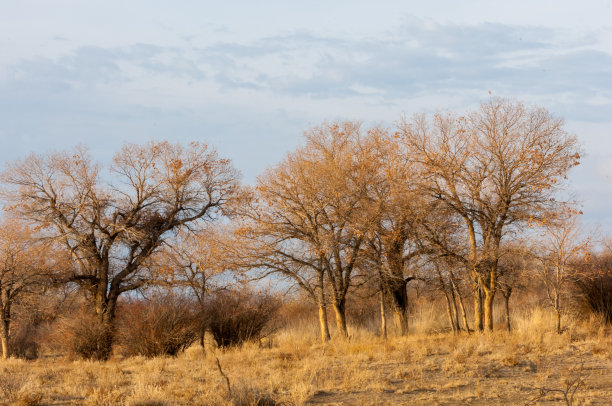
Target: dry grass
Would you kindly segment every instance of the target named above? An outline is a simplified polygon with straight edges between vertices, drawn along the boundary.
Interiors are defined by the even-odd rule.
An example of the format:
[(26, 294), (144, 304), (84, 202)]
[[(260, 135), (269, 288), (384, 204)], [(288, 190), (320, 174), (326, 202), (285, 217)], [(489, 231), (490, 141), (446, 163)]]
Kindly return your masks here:
[[(612, 397), (612, 335), (593, 320), (582, 321), (568, 320), (568, 331), (560, 336), (552, 332), (550, 315), (540, 310), (518, 319), (514, 333), (501, 332), (454, 336), (448, 333), (425, 333), (429, 327), (419, 325), (409, 337), (391, 337), (386, 341), (367, 331), (353, 330), (351, 340), (335, 340), (324, 346), (318, 342), (316, 329), (283, 330), (265, 342), (222, 351), (209, 349), (205, 354), (199, 347), (192, 347), (176, 358), (114, 358), (107, 362), (73, 361), (63, 358), (45, 358), (32, 362), (13, 359), (0, 363), (0, 398), (7, 404), (163, 405), (220, 404), (251, 405), (362, 404), (523, 404), (532, 401), (542, 404), (564, 404), (561, 392), (579, 376), (581, 383), (574, 398), (575, 404), (609, 404)], [(230, 383), (230, 393), (216, 363), (217, 358)]]

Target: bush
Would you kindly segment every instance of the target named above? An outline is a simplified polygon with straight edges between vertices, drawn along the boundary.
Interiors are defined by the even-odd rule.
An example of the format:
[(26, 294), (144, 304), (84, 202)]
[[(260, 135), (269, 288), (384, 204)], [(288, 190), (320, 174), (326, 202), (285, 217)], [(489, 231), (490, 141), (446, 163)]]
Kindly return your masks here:
[(274, 329), (273, 322), (280, 306), (280, 301), (274, 297), (266, 294), (260, 294), (256, 295), (249, 292), (242, 292), (231, 291), (217, 293), (205, 306), (202, 316), (204, 326), (212, 335), (218, 347), (227, 347), (239, 345), (247, 341), (258, 340), (270, 334)]
[(62, 340), (67, 344), (69, 353), (85, 359), (100, 360), (107, 360), (110, 356), (112, 348), (113, 338), (113, 334), (112, 327), (106, 323), (102, 322), (98, 316), (89, 312), (81, 312), (71, 319), (63, 318), (59, 328), (59, 334), (55, 339)]
[(147, 357), (153, 357), (163, 355), (175, 356), (190, 346), (197, 340), (199, 327), (197, 320), (197, 315), (191, 302), (183, 298), (170, 295), (158, 296), (148, 301), (142, 300), (126, 303), (120, 307), (116, 333), (117, 343), (121, 354), (128, 356), (141, 355)]
[(36, 340), (37, 330), (37, 323), (29, 319), (24, 320), (19, 320), (19, 322), (14, 324), (12, 330), (13, 330), (9, 340), (9, 352), (12, 356), (29, 360), (32, 360), (38, 358), (39, 346)]
[(581, 299), (583, 303), (589, 310), (602, 316), (607, 324), (612, 324), (612, 267), (611, 260), (606, 263), (597, 264), (588, 271), (581, 273), (576, 279), (576, 285), (579, 290)]

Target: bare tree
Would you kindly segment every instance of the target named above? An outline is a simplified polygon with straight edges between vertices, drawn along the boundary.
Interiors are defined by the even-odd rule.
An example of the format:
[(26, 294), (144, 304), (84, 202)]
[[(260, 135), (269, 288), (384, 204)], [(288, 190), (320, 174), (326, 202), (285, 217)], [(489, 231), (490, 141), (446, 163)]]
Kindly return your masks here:
[(493, 99), (465, 117), (448, 114), (437, 114), (430, 123), (425, 116), (417, 116), (411, 121), (404, 120), (399, 125), (399, 133), (410, 149), (412, 158), (419, 169), (422, 191), (438, 201), (462, 221), (464, 240), (459, 246), (444, 245), (441, 237), (431, 238), (437, 248), (461, 261), (470, 272), (473, 280), (474, 314), (476, 329), (493, 329), (493, 300), (498, 288), (498, 265), (502, 240), (508, 231), (519, 227), (554, 206), (554, 197), (570, 169), (578, 164), (579, 154), (576, 138), (563, 130), (563, 121), (553, 116), (543, 108), (528, 108), (522, 104), (500, 99)]
[(157, 252), (153, 262), (152, 278), (158, 277), (161, 284), (174, 288), (186, 290), (188, 295), (192, 296), (201, 307), (205, 304), (208, 295), (226, 285), (231, 284), (231, 276), (228, 271), (231, 266), (228, 256), (232, 251), (227, 245), (231, 231), (221, 225), (215, 226), (205, 225), (199, 229), (190, 231), (184, 230), (179, 231), (173, 238), (166, 240), (166, 246)]
[(74, 151), (31, 156), (10, 165), (2, 178), (11, 188), (4, 195), (13, 213), (34, 222), (68, 251), (79, 267), (65, 275), (65, 281), (77, 283), (86, 293), (101, 322), (110, 324), (114, 318), (117, 300), (121, 294), (142, 287), (148, 283), (142, 271), (143, 265), (171, 233), (199, 222), (210, 222), (223, 213), (239, 193), (238, 176), (228, 160), (219, 158), (216, 152), (204, 144), (193, 143), (187, 148), (165, 142), (150, 142), (144, 145), (126, 144), (114, 157), (109, 176), (104, 180), (100, 174), (100, 166), (94, 163), (84, 147), (77, 147)]
[[(151, 266), (151, 279), (156, 279), (158, 285), (180, 290), (195, 299), (201, 313), (205, 310), (210, 295), (222, 289), (230, 287), (234, 281), (233, 275), (230, 271), (231, 263), (228, 257), (233, 251), (228, 245), (230, 231), (226, 227), (209, 225), (195, 230), (181, 230), (172, 238), (166, 240), (166, 245), (162, 248), (152, 257)], [(200, 345), (204, 347), (205, 328), (201, 328), (199, 337)]]
[(583, 235), (583, 231), (580, 226), (579, 217), (582, 213), (570, 207), (566, 207), (555, 213), (549, 218), (542, 222), (543, 232), (540, 258), (542, 265), (539, 270), (540, 275), (545, 285), (548, 299), (556, 314), (556, 330), (559, 335), (562, 331), (561, 319), (565, 304), (563, 298), (569, 283), (574, 279), (575, 271), (572, 263), (581, 256), (588, 260), (588, 251), (590, 243), (590, 238)]
[(23, 305), (28, 296), (40, 292), (42, 287), (49, 280), (52, 264), (46, 260), (49, 248), (42, 245), (31, 229), (22, 223), (11, 219), (4, 219), (0, 225), (0, 340), (2, 348), (2, 357), (5, 359), (9, 357), (9, 344), (11, 328), (11, 322), (13, 318), (12, 308), (17, 304)]
[(367, 150), (370, 155), (367, 159), (373, 163), (374, 178), (371, 183), (369, 201), (371, 213), (371, 229), (367, 230), (368, 257), (376, 271), (373, 275), (380, 280), (381, 296), (388, 296), (392, 307), (395, 326), (402, 336), (408, 333), (408, 305), (407, 284), (414, 279), (414, 275), (408, 275), (409, 266), (426, 252), (418, 236), (418, 229), (429, 214), (427, 202), (418, 192), (415, 179), (417, 175), (412, 168), (403, 144), (399, 143), (396, 137), (387, 131), (379, 129), (369, 133), (367, 139), (369, 146)]
[(528, 270), (533, 265), (534, 259), (533, 253), (526, 245), (523, 241), (515, 241), (517, 242), (503, 244), (501, 251), (503, 251), (499, 259), (498, 268), (498, 280), (499, 290), (504, 299), (505, 322), (507, 331), (511, 332), (510, 305), (511, 294), (523, 288), (527, 285), (528, 275)]
[(364, 244), (363, 224), (367, 221), (368, 212), (365, 207), (369, 183), (374, 175), (369, 162), (363, 159), (360, 124), (352, 122), (325, 123), (306, 132), (306, 144), (287, 156), (283, 162), (269, 170), (258, 179), (254, 203), (245, 213), (242, 223), (237, 229), (241, 243), (245, 265), (266, 270), (266, 274), (272, 273), (290, 278), (318, 304), (322, 338), (323, 342), (329, 339), (326, 311), (328, 295), (335, 313), (338, 331), (343, 337), (347, 335), (345, 310), (347, 293), (351, 285)]

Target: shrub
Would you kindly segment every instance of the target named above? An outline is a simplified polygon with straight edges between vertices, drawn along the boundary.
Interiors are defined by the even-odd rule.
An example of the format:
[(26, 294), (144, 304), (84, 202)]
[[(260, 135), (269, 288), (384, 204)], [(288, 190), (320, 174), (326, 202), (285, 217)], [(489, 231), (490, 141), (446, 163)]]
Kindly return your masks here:
[(126, 303), (121, 306), (116, 331), (117, 343), (122, 354), (128, 356), (141, 355), (147, 357), (153, 357), (163, 355), (174, 356), (183, 351), (195, 342), (198, 337), (199, 328), (193, 303), (183, 298), (170, 295), (158, 296), (149, 301), (142, 300)]
[(85, 359), (100, 360), (107, 360), (110, 356), (112, 348), (113, 336), (112, 327), (106, 323), (102, 322), (98, 316), (89, 312), (81, 312), (71, 319), (65, 318), (60, 323), (58, 334), (55, 340), (62, 340), (68, 348), (69, 353)]
[(36, 341), (37, 329), (37, 323), (29, 319), (21, 320), (18, 323), (14, 323), (9, 342), (9, 352), (12, 356), (29, 360), (32, 360), (38, 358), (39, 347)]
[(208, 301), (203, 310), (202, 319), (205, 327), (212, 335), (218, 347), (227, 347), (239, 345), (247, 341), (256, 340), (263, 338), (274, 330), (273, 322), (280, 306), (280, 301), (275, 297), (265, 294), (254, 294), (247, 292), (226, 291), (218, 293)]
[(588, 272), (581, 273), (576, 279), (576, 285), (579, 290), (581, 299), (583, 303), (589, 310), (602, 316), (606, 323), (612, 324), (612, 266), (605, 267), (603, 266), (595, 266)]

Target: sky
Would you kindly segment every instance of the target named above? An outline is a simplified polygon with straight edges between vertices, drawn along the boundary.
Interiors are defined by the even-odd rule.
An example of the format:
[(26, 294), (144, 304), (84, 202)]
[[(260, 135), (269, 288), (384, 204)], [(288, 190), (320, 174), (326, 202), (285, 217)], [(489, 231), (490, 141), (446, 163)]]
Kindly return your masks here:
[(325, 1), (138, 1), (22, 0), (3, 3), (0, 17), (0, 161), (7, 163), (29, 154), (68, 149), (80, 143), (88, 144), (93, 158), (107, 163), (124, 142), (142, 143), (154, 138), (177, 142), (202, 141), (215, 146), (221, 155), (232, 159), (247, 184), (301, 143), (302, 131), (325, 120), (353, 120), (390, 126), (403, 115), (450, 110), (461, 112), (475, 108), (491, 94), (542, 106), (566, 120), (566, 129), (579, 137), (586, 156), (571, 175), (569, 193), (582, 202), (586, 226), (600, 225), (604, 232), (612, 236), (612, 0), (556, 1), (537, 0), (493, 1)]

